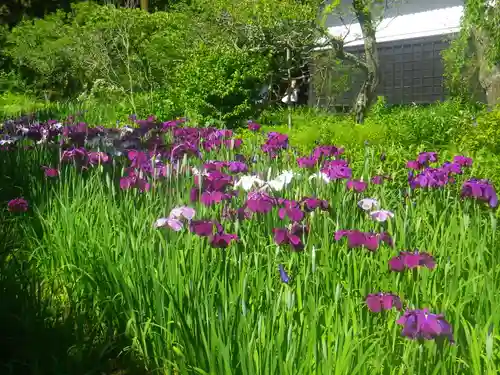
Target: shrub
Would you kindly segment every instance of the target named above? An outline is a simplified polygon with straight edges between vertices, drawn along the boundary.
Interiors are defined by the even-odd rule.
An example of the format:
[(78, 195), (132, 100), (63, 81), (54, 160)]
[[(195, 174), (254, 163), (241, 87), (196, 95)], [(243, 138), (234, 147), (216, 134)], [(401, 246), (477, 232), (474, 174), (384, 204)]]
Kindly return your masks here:
[(500, 108), (493, 110), (486, 110), (481, 112), (475, 117), (470, 117), (467, 124), (464, 125), (458, 138), (459, 142), (464, 147), (472, 151), (486, 151), (500, 156)]
[[(473, 108), (465, 106), (456, 101), (449, 101), (432, 105), (425, 107), (419, 106), (395, 107), (389, 110), (382, 101), (374, 109), (363, 125), (357, 125), (350, 116), (333, 114), (318, 110), (306, 109), (297, 109), (292, 112), (293, 124), (290, 139), (306, 148), (316, 141), (327, 144), (332, 143), (349, 147), (361, 146), (366, 142), (374, 145), (395, 144), (407, 147), (418, 145), (424, 145), (428, 147), (447, 146), (457, 142), (462, 143), (460, 136), (465, 128), (469, 126), (472, 118), (477, 111)], [(286, 124), (287, 111), (279, 110), (274, 112), (266, 111), (261, 118), (261, 123), (270, 125)]]
[(177, 107), (191, 112), (191, 117), (198, 116), (202, 119), (208, 120), (212, 119), (225, 121), (230, 126), (237, 124), (239, 120), (247, 118), (253, 114), (254, 105), (252, 101), (254, 94), (263, 83), (269, 68), (269, 59), (232, 47), (222, 44), (208, 45), (201, 43), (190, 52), (186, 61), (178, 66), (173, 73), (175, 82), (169, 90), (171, 98), (176, 101)]

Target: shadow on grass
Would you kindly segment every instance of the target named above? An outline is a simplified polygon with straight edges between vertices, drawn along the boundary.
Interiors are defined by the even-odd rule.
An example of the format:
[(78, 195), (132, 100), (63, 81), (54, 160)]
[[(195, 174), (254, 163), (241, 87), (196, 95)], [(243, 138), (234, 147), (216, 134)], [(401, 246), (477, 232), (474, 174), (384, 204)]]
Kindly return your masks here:
[(44, 205), (44, 201), (53, 198), (42, 188), (43, 174), (40, 170), (40, 157), (26, 157), (11, 151), (0, 151), (0, 206), (0, 246), (0, 375), (16, 375), (65, 375), (94, 374), (121, 375), (144, 374), (140, 367), (125, 355), (120, 355), (120, 350), (130, 345), (125, 338), (117, 337), (100, 324), (86, 319), (84, 308), (80, 311), (56, 311), (53, 305), (64, 306), (61, 302), (54, 304), (52, 299), (59, 298), (44, 290), (43, 285), (31, 260), (33, 250), (24, 238), (25, 227), (29, 226), (39, 236), (43, 235), (40, 222), (31, 209), (28, 213), (14, 214), (7, 212), (6, 205), (8, 200), (22, 196), (29, 201), (31, 207)]

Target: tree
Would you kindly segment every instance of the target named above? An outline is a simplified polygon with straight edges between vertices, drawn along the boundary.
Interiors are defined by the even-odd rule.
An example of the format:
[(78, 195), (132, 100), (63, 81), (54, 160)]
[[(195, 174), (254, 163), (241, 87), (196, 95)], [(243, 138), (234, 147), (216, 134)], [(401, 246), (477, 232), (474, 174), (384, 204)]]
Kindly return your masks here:
[[(206, 24), (212, 24), (212, 28), (221, 33), (238, 48), (244, 48), (257, 53), (267, 53), (273, 55), (275, 71), (269, 73), (272, 78), (289, 81), (287, 91), (290, 91), (291, 83), (298, 78), (304, 78), (301, 67), (314, 62), (315, 51), (319, 48), (331, 49), (333, 59), (349, 62), (364, 73), (365, 79), (353, 104), (353, 110), (357, 122), (361, 124), (375, 98), (375, 94), (380, 78), (379, 60), (375, 35), (378, 22), (382, 19), (385, 1), (379, 0), (353, 0), (351, 10), (361, 27), (365, 49), (364, 57), (359, 57), (346, 51), (342, 38), (329, 34), (326, 25), (327, 16), (338, 12), (339, 0), (330, 1), (322, 0), (285, 0), (278, 2), (271, 0), (218, 0), (217, 2), (205, 0), (194, 0), (193, 3)], [(289, 74), (290, 70), (299, 77), (295, 77)], [(291, 52), (289, 58), (286, 58), (286, 51)], [(331, 66), (337, 65), (332, 59)]]
[(465, 9), (460, 32), (457, 39), (453, 41), (449, 49), (444, 52), (446, 76), (448, 85), (452, 95), (460, 97), (464, 100), (470, 101), (477, 98), (475, 83), (478, 82), (486, 97), (487, 104), (491, 106), (500, 104), (500, 27), (500, 5), (497, 0), (466, 0)]

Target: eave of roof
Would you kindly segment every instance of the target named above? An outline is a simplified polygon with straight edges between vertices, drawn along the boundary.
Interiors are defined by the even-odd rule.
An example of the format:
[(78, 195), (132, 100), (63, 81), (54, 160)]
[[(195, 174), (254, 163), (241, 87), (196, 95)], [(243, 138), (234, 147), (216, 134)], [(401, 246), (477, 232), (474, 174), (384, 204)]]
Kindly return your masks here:
[[(377, 27), (376, 38), (378, 43), (424, 37), (453, 34), (460, 30), (460, 25), (464, 10), (464, 6), (455, 6), (429, 11), (403, 15), (391, 18), (383, 19)], [(333, 36), (344, 38), (344, 46), (349, 47), (359, 46), (364, 43), (362, 37), (360, 24), (356, 22), (350, 25), (345, 25), (328, 28), (328, 32)]]

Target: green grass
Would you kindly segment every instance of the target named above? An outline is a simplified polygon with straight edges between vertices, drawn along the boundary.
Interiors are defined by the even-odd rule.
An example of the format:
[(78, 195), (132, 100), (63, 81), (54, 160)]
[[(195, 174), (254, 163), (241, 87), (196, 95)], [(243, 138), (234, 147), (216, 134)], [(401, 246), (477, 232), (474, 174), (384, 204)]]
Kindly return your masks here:
[[(418, 192), (414, 197), (415, 204), (404, 205), (399, 188), (405, 179), (404, 160), (393, 157), (387, 169), (377, 158), (377, 152), (372, 148), (352, 162), (356, 176), (383, 171), (396, 177), (396, 182), (373, 187), (364, 195), (378, 197), (385, 208), (393, 210), (397, 215), (388, 228), (396, 239), (396, 250), (384, 247), (374, 254), (361, 250), (347, 250), (345, 243), (333, 241), (334, 232), (339, 229), (379, 229), (360, 213), (356, 203), (360, 196), (345, 192), (344, 184), (318, 185), (305, 179), (294, 181), (283, 195), (288, 198), (316, 195), (331, 202), (331, 213), (314, 215), (305, 253), (292, 253), (285, 247), (277, 247), (272, 240), (272, 227), (282, 226), (275, 212), (260, 219), (241, 223), (223, 222), (227, 232), (239, 234), (240, 242), (225, 250), (209, 248), (207, 242), (185, 231), (178, 233), (153, 229), (152, 223), (176, 205), (187, 204), (191, 177), (158, 184), (151, 193), (120, 192), (115, 180), (120, 171), (107, 166), (88, 171), (83, 177), (71, 167), (66, 168), (58, 182), (45, 182), (37, 168), (57, 156), (46, 150), (5, 153), (1, 172), (16, 189), (3, 193), (4, 198), (25, 195), (32, 204), (32, 216), (17, 217), (4, 213), (3, 220), (15, 220), (15, 228), (22, 237), (15, 253), (19, 264), (31, 265), (31, 280), (37, 285), (26, 292), (37, 297), (48, 317), (44, 324), (53, 329), (67, 321), (64, 331), (76, 337), (72, 353), (74, 361), (97, 357), (96, 362), (105, 362), (108, 355), (141, 363), (150, 373), (248, 374), (494, 374), (500, 363), (498, 343), (500, 272), (495, 214), (468, 201), (461, 202), (454, 187), (441, 192)], [(409, 307), (428, 307), (435, 313), (443, 312), (454, 327), (457, 344), (417, 343), (400, 337), (400, 327), (394, 323), (399, 313), (392, 311), (379, 315), (370, 313), (364, 305), (364, 295), (380, 291), (391, 291), (400, 295)], [(395, 274), (388, 271), (387, 262), (398, 250), (415, 248), (429, 251), (437, 258), (438, 267), (433, 271), (424, 269), (414, 273)], [(220, 210), (197, 206), (197, 218), (220, 218)], [(283, 263), (293, 279), (290, 286), (280, 283), (277, 269), (278, 263)], [(277, 161), (274, 166), (282, 170), (294, 165), (293, 161)], [(61, 371), (66, 361), (59, 351), (58, 365), (49, 365)], [(268, 164), (258, 164), (254, 170), (268, 169)], [(213, 154), (206, 159), (222, 159), (221, 155)]]

